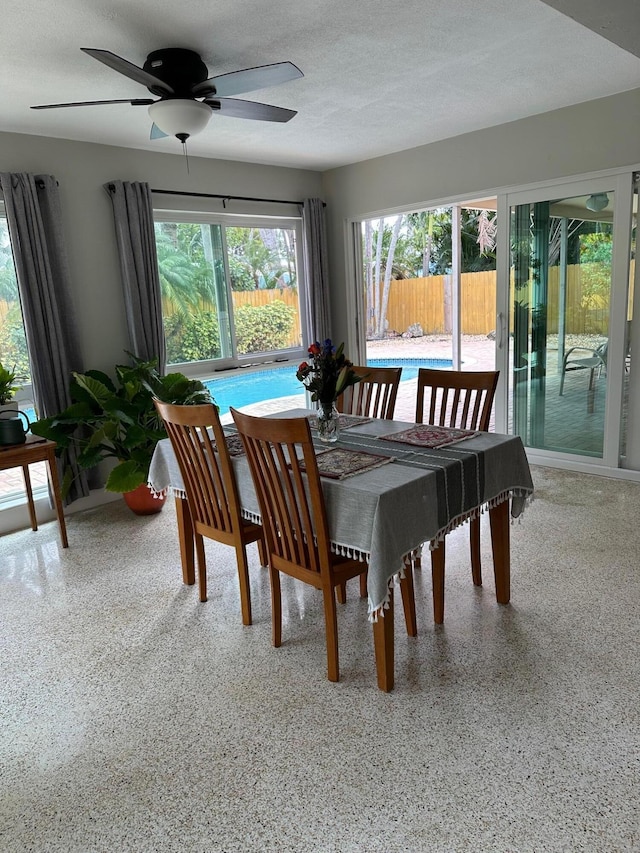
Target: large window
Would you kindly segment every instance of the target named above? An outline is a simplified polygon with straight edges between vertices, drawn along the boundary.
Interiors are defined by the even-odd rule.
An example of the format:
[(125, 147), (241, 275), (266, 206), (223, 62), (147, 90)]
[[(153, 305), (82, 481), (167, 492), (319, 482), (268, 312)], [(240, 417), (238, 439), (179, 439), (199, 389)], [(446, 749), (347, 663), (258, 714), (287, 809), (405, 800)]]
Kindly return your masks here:
[[(30, 366), (11, 244), (3, 207), (0, 204), (0, 362), (5, 368), (14, 370), (16, 374), (16, 383), (20, 388), (11, 406), (24, 412), (31, 421), (35, 417), (31, 381)], [(17, 468), (0, 472), (0, 506), (7, 506), (26, 501), (21, 469)], [(36, 499), (46, 493), (46, 477), (45, 462), (30, 466), (31, 482)]]
[(216, 217), (156, 212), (155, 228), (168, 364), (193, 367), (193, 371), (204, 374), (218, 368), (277, 359), (298, 358), (303, 351), (305, 341), (300, 252), (301, 233), (300, 221), (295, 219)]
[(15, 369), (17, 380), (21, 386), (30, 383), (30, 368), (13, 257), (7, 224), (3, 211), (0, 207), (0, 361), (6, 368)]

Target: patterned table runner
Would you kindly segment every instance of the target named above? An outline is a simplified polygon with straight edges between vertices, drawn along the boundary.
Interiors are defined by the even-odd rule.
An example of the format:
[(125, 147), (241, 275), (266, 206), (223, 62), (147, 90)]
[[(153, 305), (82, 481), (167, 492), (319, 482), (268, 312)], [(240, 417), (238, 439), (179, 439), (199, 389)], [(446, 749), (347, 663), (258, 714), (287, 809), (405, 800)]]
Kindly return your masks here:
[[(371, 422), (372, 419), (368, 417), (340, 414), (339, 417), (339, 429), (344, 430), (357, 426)], [(310, 424), (311, 429), (317, 430), (317, 415), (313, 414), (308, 416), (308, 420)]]
[(408, 429), (391, 434), (380, 436), (380, 439), (435, 449), (459, 442), (477, 435), (477, 431), (454, 428), (425, 424), (419, 424)]
[(393, 461), (393, 457), (343, 448), (331, 448), (333, 449), (318, 452), (316, 456), (318, 468), (320, 475), (328, 478), (341, 480), (373, 469)]
[[(230, 456), (233, 457), (244, 455), (245, 451), (244, 445), (239, 434), (234, 433), (232, 434), (225, 434), (225, 441)], [(215, 447), (215, 441), (213, 443)]]

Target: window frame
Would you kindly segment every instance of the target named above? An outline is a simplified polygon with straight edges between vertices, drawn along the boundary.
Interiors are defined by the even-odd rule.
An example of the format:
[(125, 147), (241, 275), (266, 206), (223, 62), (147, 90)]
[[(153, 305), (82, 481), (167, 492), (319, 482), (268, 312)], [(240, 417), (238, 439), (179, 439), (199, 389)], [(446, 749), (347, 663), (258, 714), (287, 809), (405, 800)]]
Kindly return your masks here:
[[(10, 513), (5, 511), (18, 507), (22, 508), (27, 502), (27, 495), (25, 489), (20, 488), (13, 491), (0, 490), (0, 508), (9, 519)], [(20, 389), (15, 393), (11, 403), (13, 408), (20, 410), (35, 408), (32, 380), (28, 383), (20, 384)], [(43, 484), (38, 484), (38, 474), (31, 481), (34, 502), (46, 500), (48, 489), (45, 475)], [(9, 531), (15, 526), (3, 517), (3, 523), (0, 527), (0, 535)], [(0, 197), (0, 220), (5, 223), (8, 231), (8, 226), (4, 202)], [(30, 472), (33, 476), (35, 468), (45, 472), (45, 462), (41, 463), (35, 463)], [(6, 469), (0, 472), (0, 478), (5, 474), (15, 469)], [(19, 291), (18, 292), (18, 301), (22, 312), (22, 308)], [(3, 362), (6, 368), (11, 366)], [(27, 340), (27, 353), (29, 345)]]
[[(20, 384), (20, 390), (16, 392), (13, 399), (16, 404), (16, 408), (19, 408), (18, 404), (22, 404), (26, 403), (29, 407), (34, 406), (34, 399), (32, 382)], [(5, 206), (4, 201), (0, 197), (0, 220), (4, 221), (6, 225), (8, 234), (8, 226)], [(22, 309), (19, 291), (18, 292), (18, 301), (20, 304), (22, 314)], [(6, 364), (4, 365), (7, 369), (10, 366)], [(28, 352), (28, 339), (26, 342)], [(14, 269), (15, 267), (15, 258), (14, 260)], [(24, 325), (24, 316), (23, 318), (23, 327)], [(26, 339), (26, 331), (25, 336)]]
[[(213, 212), (174, 210), (154, 208), (153, 214), (154, 224), (160, 222), (217, 225), (221, 226), (227, 297), (230, 315), (232, 356), (195, 362), (183, 362), (171, 363), (170, 368), (193, 378), (202, 378), (223, 371), (275, 362), (300, 361), (307, 355), (309, 335), (306, 305), (306, 282), (304, 271), (302, 244), (303, 237), (302, 218), (294, 216), (244, 213), (240, 214)], [(226, 227), (267, 228), (278, 228), (294, 230), (295, 236), (295, 253), (301, 345), (262, 353), (237, 354), (235, 322), (226, 232)]]

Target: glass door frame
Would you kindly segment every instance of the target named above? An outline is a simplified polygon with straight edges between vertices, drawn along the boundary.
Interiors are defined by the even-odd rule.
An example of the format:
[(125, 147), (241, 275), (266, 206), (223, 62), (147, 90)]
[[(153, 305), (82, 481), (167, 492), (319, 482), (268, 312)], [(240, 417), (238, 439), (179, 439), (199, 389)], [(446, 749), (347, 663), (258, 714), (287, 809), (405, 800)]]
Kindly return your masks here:
[(528, 458), (533, 462), (572, 469), (604, 473), (599, 468), (620, 469), (621, 437), (625, 347), (625, 325), (627, 316), (633, 188), (633, 169), (609, 173), (541, 184), (531, 187), (498, 195), (496, 367), (507, 380), (500, 383), (496, 397), (496, 432), (508, 432), (509, 395), (513, 392), (509, 365), (510, 267), (510, 211), (514, 206), (610, 191), (614, 192), (613, 241), (607, 382), (603, 454), (602, 459), (527, 447)]

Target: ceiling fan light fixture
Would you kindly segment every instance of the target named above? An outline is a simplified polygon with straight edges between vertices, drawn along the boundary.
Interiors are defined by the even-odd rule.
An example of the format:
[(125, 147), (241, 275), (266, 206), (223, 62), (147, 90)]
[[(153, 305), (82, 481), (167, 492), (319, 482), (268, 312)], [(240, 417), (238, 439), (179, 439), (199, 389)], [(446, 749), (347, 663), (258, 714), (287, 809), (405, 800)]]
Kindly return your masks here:
[(609, 199), (607, 193), (597, 193), (590, 195), (586, 202), (586, 208), (595, 212), (599, 212), (606, 208), (609, 202)]
[(207, 104), (196, 100), (186, 99), (166, 99), (154, 102), (148, 109), (149, 116), (158, 128), (168, 135), (175, 136), (183, 142), (188, 138), (204, 130), (210, 119), (213, 109)]

